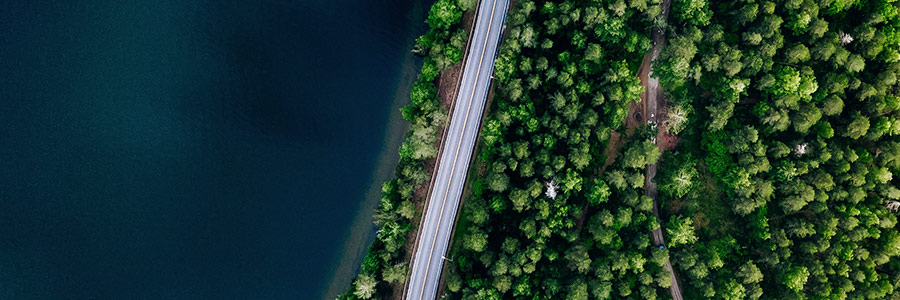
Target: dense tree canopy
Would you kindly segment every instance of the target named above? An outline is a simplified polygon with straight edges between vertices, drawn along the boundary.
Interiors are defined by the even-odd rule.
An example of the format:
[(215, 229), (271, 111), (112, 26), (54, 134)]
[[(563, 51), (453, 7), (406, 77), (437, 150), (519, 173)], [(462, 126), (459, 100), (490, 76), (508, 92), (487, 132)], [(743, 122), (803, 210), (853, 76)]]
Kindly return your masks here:
[[(674, 1), (669, 29), (670, 40), (654, 67), (668, 98), (678, 106), (709, 113), (709, 118), (692, 114), (686, 122), (677, 155), (666, 154), (657, 180), (666, 202), (668, 238), (673, 239), (673, 264), (685, 283), (685, 298), (762, 299), (882, 299), (900, 296), (900, 261), (892, 248), (898, 217), (884, 205), (897, 196), (892, 174), (898, 170), (893, 157), (899, 119), (896, 74), (900, 64), (899, 5), (892, 1), (702, 1), (693, 1)], [(697, 236), (687, 236), (683, 223), (692, 219)]]
[(473, 195), (465, 200), (463, 213), (468, 216), (484, 216), (465, 224), (467, 232), (483, 233), (487, 237), (484, 247), (472, 247), (471, 236), (466, 236), (447, 276), (449, 297), (467, 299), (502, 298), (571, 299), (619, 298), (652, 299), (664, 294), (658, 289), (671, 286), (671, 277), (663, 270), (664, 260), (652, 259), (655, 251), (648, 234), (660, 224), (651, 213), (653, 201), (643, 193), (645, 166), (660, 159), (660, 151), (647, 135), (628, 136), (624, 150), (603, 175), (598, 171), (605, 160), (603, 154), (613, 130), (621, 130), (629, 102), (638, 101), (642, 90), (636, 72), (642, 57), (650, 49), (649, 22), (659, 13), (658, 1), (518, 1), (508, 17), (508, 26), (496, 63), (497, 93), (481, 134), (482, 141), (480, 161), (485, 167), (474, 184)]

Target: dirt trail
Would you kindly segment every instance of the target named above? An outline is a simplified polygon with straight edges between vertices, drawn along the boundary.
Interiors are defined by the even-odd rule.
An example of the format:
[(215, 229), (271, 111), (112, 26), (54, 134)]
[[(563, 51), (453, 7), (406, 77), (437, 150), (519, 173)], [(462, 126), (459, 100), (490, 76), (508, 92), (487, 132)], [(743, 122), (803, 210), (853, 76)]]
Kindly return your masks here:
[[(653, 27), (651, 35), (653, 46), (650, 52), (645, 57), (640, 68), (639, 77), (646, 93), (642, 94), (643, 111), (643, 118), (647, 121), (643, 124), (660, 124), (659, 119), (665, 110), (658, 79), (652, 77), (652, 64), (658, 57), (665, 42), (665, 33), (661, 28)], [(658, 163), (647, 165), (645, 188), (646, 194), (653, 199), (653, 214), (659, 219), (659, 210), (657, 185), (653, 180), (657, 172)], [(664, 268), (669, 271), (672, 277), (671, 295), (674, 300), (682, 300), (682, 293), (670, 261), (666, 261)], [(652, 231), (652, 237), (656, 245), (666, 245), (662, 230), (659, 228)], [(671, 139), (665, 134), (660, 131), (654, 141), (661, 150), (666, 150), (661, 146)], [(671, 0), (664, 0), (661, 4), (662, 12), (659, 18), (665, 21), (668, 16)]]

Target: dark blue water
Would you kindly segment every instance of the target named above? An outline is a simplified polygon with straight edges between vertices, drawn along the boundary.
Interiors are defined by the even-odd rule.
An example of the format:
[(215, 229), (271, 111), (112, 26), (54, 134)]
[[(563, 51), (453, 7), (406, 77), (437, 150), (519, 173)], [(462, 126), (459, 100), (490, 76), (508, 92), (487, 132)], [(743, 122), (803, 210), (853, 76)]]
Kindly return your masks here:
[(415, 0), (270, 0), (70, 1), (0, 0), (0, 267), (0, 299), (131, 299), (205, 298), (210, 299), (308, 299), (320, 297), (346, 234), (376, 169), (398, 85), (400, 64), (408, 60), (410, 43), (421, 30), (423, 5)]

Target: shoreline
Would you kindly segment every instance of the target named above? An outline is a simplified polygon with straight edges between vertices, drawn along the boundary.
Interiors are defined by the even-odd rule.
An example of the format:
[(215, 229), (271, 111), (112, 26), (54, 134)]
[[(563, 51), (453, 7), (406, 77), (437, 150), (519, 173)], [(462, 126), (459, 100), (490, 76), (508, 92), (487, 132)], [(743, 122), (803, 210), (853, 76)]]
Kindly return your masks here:
[(409, 122), (403, 119), (399, 110), (410, 102), (409, 95), (412, 85), (418, 74), (421, 63), (417, 61), (415, 56), (410, 53), (401, 65), (397, 81), (394, 98), (390, 110), (390, 116), (386, 127), (381, 151), (369, 185), (360, 204), (350, 228), (345, 234), (344, 244), (340, 255), (334, 258), (333, 269), (329, 275), (331, 279), (321, 295), (321, 299), (333, 299), (347, 289), (356, 275), (369, 246), (375, 239), (376, 227), (373, 222), (373, 215), (379, 202), (382, 184), (393, 177), (399, 158), (398, 150), (409, 128)]

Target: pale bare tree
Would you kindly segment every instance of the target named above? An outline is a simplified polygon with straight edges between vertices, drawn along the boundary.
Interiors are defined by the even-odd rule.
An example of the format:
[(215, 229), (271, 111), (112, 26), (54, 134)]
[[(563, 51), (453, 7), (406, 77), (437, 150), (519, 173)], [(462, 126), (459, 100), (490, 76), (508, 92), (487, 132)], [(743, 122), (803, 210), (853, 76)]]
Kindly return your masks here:
[(670, 134), (678, 134), (684, 127), (686, 123), (687, 119), (688, 111), (677, 105), (674, 105), (667, 108), (666, 119), (664, 123), (666, 128), (666, 132)]
[(889, 211), (893, 212), (897, 212), (899, 209), (900, 211), (900, 202), (896, 201), (887, 201), (885, 202), (885, 206)]
[(371, 275), (367, 274), (361, 274), (357, 279), (355, 283), (356, 287), (354, 295), (361, 299), (370, 299), (375, 293), (375, 288), (378, 282)]
[(854, 39), (851, 35), (843, 32), (840, 32), (839, 35), (839, 40), (841, 44), (842, 45), (846, 45), (852, 42)]
[(803, 143), (797, 145), (794, 150), (795, 154), (799, 156), (805, 154), (807, 150), (808, 143)]
[(557, 182), (556, 183), (556, 178), (554, 178), (549, 182), (545, 183), (547, 189), (545, 193), (545, 195), (553, 199), (555, 199), (557, 195), (557, 190), (559, 186)]

